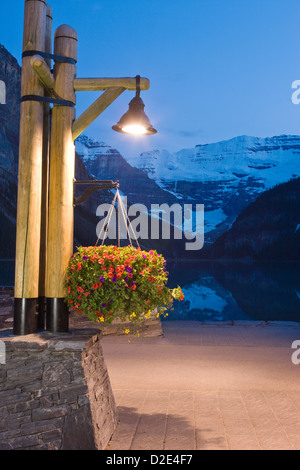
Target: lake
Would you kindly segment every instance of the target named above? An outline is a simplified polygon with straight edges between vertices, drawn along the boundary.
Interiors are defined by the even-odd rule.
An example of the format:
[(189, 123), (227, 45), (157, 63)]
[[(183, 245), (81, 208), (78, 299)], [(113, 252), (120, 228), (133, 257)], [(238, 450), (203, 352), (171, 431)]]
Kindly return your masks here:
[(13, 260), (1, 260), (0, 258), (0, 286), (10, 287), (14, 285), (15, 261)]
[[(164, 321), (172, 320), (215, 321), (242, 320), (287, 321), (300, 321), (300, 263), (265, 263), (257, 264), (233, 262), (202, 261), (198, 262), (188, 261), (167, 261), (167, 267), (169, 274), (169, 287), (181, 286), (185, 295), (185, 300), (181, 302), (174, 302), (174, 309)], [(14, 282), (14, 261), (6, 260), (0, 261), (0, 286), (12, 286)]]
[(227, 321), (232, 320), (300, 321), (300, 263), (262, 263), (258, 264), (235, 262), (206, 261), (194, 262), (178, 261), (180, 262), (168, 262), (167, 266), (169, 273), (169, 287), (181, 286), (185, 295), (185, 302), (174, 302), (174, 310), (170, 312), (167, 320)]

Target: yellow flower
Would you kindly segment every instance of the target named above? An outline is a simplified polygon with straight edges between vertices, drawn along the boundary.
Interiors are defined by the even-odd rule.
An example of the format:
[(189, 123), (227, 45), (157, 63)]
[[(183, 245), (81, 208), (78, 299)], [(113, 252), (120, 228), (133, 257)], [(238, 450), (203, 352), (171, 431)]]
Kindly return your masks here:
[(136, 315), (134, 311), (130, 316), (130, 318), (132, 318), (136, 317)]
[(151, 317), (151, 310), (150, 310), (145, 314), (145, 318), (147, 319)]
[(125, 334), (129, 334), (130, 332), (130, 330), (129, 329), (125, 329), (124, 332)]

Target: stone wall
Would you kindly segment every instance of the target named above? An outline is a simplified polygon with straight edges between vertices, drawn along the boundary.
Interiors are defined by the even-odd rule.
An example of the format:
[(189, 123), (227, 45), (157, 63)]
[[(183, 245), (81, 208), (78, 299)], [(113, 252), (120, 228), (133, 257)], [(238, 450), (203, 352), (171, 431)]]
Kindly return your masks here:
[(13, 316), (14, 296), (14, 290), (13, 288), (1, 287), (0, 285), (0, 330), (3, 329), (12, 328), (13, 326)]
[(0, 340), (4, 341), (6, 349), (6, 364), (0, 364), (0, 450), (20, 449), (47, 450), (100, 450), (105, 448), (117, 425), (117, 414), (108, 374), (101, 347), (101, 334), (95, 330), (73, 330), (67, 334), (54, 335), (46, 332), (19, 337), (13, 336), (11, 330), (0, 331)]

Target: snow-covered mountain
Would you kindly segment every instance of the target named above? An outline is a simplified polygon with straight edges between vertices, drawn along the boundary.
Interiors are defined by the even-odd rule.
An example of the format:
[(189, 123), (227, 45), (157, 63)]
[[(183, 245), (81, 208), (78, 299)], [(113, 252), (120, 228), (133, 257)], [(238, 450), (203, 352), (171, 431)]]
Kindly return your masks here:
[(166, 150), (157, 150), (143, 153), (137, 157), (130, 158), (129, 163), (134, 166), (143, 170), (162, 187), (167, 187), (169, 182), (180, 181), (196, 181), (200, 182), (219, 181), (237, 183), (243, 179), (253, 178), (266, 187), (270, 187), (287, 180), (292, 176), (300, 176), (300, 136), (288, 135), (282, 135), (269, 138), (263, 138), (244, 136), (236, 137), (230, 140), (209, 144), (197, 145), (192, 149), (184, 149), (172, 154)]
[(285, 182), (292, 178), (300, 176), (300, 136), (288, 135), (283, 135), (267, 138), (261, 138), (245, 136), (236, 137), (230, 140), (204, 145), (197, 145), (192, 149), (184, 149), (174, 153), (163, 150), (149, 151), (128, 160), (131, 165), (142, 170), (162, 188), (170, 193), (183, 203), (203, 203), (205, 207), (205, 237), (206, 243), (214, 240), (231, 226), (237, 215), (261, 193), (277, 184)]
[[(192, 149), (184, 149), (173, 154), (165, 150), (145, 152), (136, 157), (125, 160), (118, 151), (103, 142), (99, 142), (84, 135), (76, 140), (76, 151), (90, 174), (98, 179), (120, 179), (122, 192), (127, 195), (131, 203), (143, 203), (149, 208), (150, 204), (175, 203), (192, 204), (195, 209), (197, 204), (204, 204), (205, 244), (211, 244), (223, 233), (229, 229), (241, 211), (257, 198), (261, 193), (275, 185), (300, 176), (300, 136), (284, 135), (267, 138), (240, 136), (227, 141), (203, 145), (197, 145)], [(195, 215), (191, 227), (195, 229)]]
[(94, 178), (98, 180), (111, 180), (120, 182), (120, 191), (128, 197), (130, 203), (143, 203), (148, 207), (153, 203), (174, 202), (175, 197), (162, 189), (143, 171), (130, 165), (120, 153), (118, 150), (101, 141), (98, 141), (85, 135), (81, 135), (77, 139), (75, 143), (76, 152), (89, 174)]

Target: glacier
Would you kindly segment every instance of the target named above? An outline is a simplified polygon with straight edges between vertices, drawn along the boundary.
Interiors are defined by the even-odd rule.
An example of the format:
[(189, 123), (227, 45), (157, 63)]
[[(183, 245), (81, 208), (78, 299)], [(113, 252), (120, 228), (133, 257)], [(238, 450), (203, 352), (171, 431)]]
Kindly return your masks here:
[[(145, 199), (158, 203), (176, 201), (181, 204), (204, 204), (205, 243), (212, 243), (216, 238), (229, 229), (241, 211), (257, 198), (262, 192), (276, 185), (300, 176), (300, 135), (282, 135), (263, 138), (243, 135), (215, 143), (199, 144), (190, 149), (185, 149), (172, 153), (167, 150), (152, 150), (125, 159), (119, 152), (103, 142), (81, 135), (76, 142), (76, 151), (91, 175), (98, 178), (131, 175), (126, 181), (124, 193), (135, 192), (135, 202), (144, 203)], [(134, 170), (144, 174), (146, 179), (141, 179), (140, 174), (135, 174)]]
[(251, 177), (263, 183), (266, 189), (282, 182), (286, 181), (292, 177), (300, 176), (300, 136), (294, 135), (283, 135), (265, 138), (253, 137), (244, 135), (216, 143), (196, 145), (193, 149), (183, 149), (172, 154), (166, 150), (157, 150), (145, 152), (138, 156), (129, 158), (128, 163), (144, 171), (162, 187), (165, 182), (176, 181), (227, 181), (231, 184), (238, 183), (243, 178)]
[(127, 159), (130, 164), (143, 171), (163, 189), (176, 196), (183, 204), (188, 202), (203, 203), (205, 207), (205, 233), (206, 243), (212, 243), (221, 233), (228, 230), (240, 212), (263, 192), (278, 184), (300, 176), (300, 135), (285, 135), (263, 138), (243, 135), (224, 141), (207, 144), (200, 144), (190, 149), (183, 149), (172, 154), (167, 150), (157, 150), (145, 152), (138, 156)]

